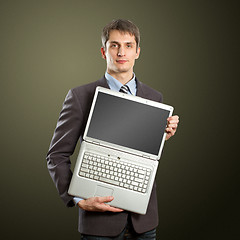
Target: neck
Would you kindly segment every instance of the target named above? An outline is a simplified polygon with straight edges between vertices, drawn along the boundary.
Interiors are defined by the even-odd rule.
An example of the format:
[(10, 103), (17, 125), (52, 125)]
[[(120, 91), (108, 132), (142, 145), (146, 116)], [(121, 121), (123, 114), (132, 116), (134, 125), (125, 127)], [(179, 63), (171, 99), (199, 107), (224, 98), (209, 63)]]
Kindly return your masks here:
[(130, 81), (133, 77), (133, 72), (123, 72), (119, 73), (113, 72), (108, 70), (107, 72), (113, 77), (124, 85)]

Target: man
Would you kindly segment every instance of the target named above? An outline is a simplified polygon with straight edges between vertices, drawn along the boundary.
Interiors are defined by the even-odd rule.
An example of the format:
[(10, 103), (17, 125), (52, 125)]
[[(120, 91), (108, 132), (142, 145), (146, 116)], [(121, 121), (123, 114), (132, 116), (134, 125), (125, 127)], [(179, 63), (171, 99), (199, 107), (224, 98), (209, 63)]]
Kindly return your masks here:
[[(162, 102), (162, 94), (156, 91), (137, 80), (133, 71), (135, 60), (139, 58), (140, 52), (139, 41), (140, 43), (140, 36), (138, 28), (130, 21), (120, 19), (113, 21), (104, 27), (102, 35), (102, 44), (101, 53), (107, 64), (107, 69), (103, 78), (97, 81), (70, 90), (65, 100), (53, 137), (47, 156), (48, 169), (61, 197), (67, 206), (72, 206), (77, 205), (79, 208), (79, 230), (84, 240), (109, 239), (121, 240), (126, 239), (156, 239), (156, 228), (158, 224), (158, 215), (156, 193), (156, 184), (154, 184), (146, 215), (141, 215), (129, 212), (113, 207), (108, 204), (113, 200), (113, 196), (99, 197), (94, 197), (87, 199), (83, 199), (75, 198), (67, 193), (71, 179), (72, 173), (70, 169), (70, 157), (74, 151), (77, 142), (83, 135), (91, 104), (96, 87), (101, 86), (117, 91), (121, 91), (121, 86), (128, 86), (124, 89), (129, 94), (135, 95), (155, 101)], [(179, 121), (178, 116), (173, 116), (168, 119), (166, 141), (175, 134), (177, 126)]]

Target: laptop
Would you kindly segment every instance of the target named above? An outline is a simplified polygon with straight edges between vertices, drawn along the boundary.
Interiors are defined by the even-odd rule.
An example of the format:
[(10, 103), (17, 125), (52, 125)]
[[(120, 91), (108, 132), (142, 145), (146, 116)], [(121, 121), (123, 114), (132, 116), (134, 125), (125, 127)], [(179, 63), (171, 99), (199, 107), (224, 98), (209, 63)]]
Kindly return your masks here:
[(85, 199), (96, 196), (114, 196), (114, 200), (109, 203), (112, 206), (136, 213), (142, 214), (146, 213), (157, 169), (164, 144), (166, 135), (165, 130), (167, 123), (167, 118), (172, 115), (173, 107), (168, 105), (127, 94), (110, 90), (102, 87), (97, 87), (94, 96), (80, 149), (69, 188), (68, 194)]

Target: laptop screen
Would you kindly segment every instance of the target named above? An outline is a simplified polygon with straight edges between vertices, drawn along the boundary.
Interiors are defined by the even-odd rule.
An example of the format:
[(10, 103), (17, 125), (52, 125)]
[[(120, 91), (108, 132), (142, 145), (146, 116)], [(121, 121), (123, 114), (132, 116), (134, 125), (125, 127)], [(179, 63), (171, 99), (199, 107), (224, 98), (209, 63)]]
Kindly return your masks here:
[(167, 118), (169, 115), (169, 111), (164, 109), (137, 102), (100, 92), (99, 93), (95, 105), (88, 131), (87, 136), (92, 138), (97, 139), (133, 149), (155, 155), (158, 155), (160, 147), (167, 123)]

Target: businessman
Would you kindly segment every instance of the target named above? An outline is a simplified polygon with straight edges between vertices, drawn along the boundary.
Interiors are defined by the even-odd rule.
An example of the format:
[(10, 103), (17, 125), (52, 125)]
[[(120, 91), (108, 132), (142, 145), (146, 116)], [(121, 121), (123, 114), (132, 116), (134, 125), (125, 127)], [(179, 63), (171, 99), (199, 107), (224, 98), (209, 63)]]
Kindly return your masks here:
[[(102, 32), (102, 40), (101, 55), (106, 61), (106, 71), (103, 77), (96, 81), (70, 90), (65, 99), (50, 146), (47, 156), (47, 164), (49, 172), (55, 184), (61, 198), (68, 207), (77, 206), (79, 209), (79, 222), (78, 229), (81, 234), (81, 240), (101, 240), (112, 239), (116, 240), (131, 239), (137, 239), (141, 240), (146, 239), (156, 239), (156, 228), (158, 224), (158, 213), (156, 191), (156, 183), (154, 183), (146, 215), (141, 215), (125, 211), (121, 209), (112, 207), (108, 204), (113, 200), (113, 196), (98, 197), (94, 197), (87, 199), (81, 199), (68, 195), (67, 191), (72, 177), (70, 157), (73, 153), (76, 145), (79, 140), (81, 141), (86, 124), (96, 86), (100, 86), (117, 91), (124, 91), (125, 93), (135, 95), (158, 102), (162, 102), (162, 97), (161, 93), (149, 87), (137, 79), (133, 70), (135, 60), (139, 58), (140, 54), (140, 35), (138, 27), (130, 21), (121, 19), (114, 20), (105, 26)], [(179, 120), (179, 116), (173, 116), (168, 119), (166, 131), (166, 141), (175, 134)]]

